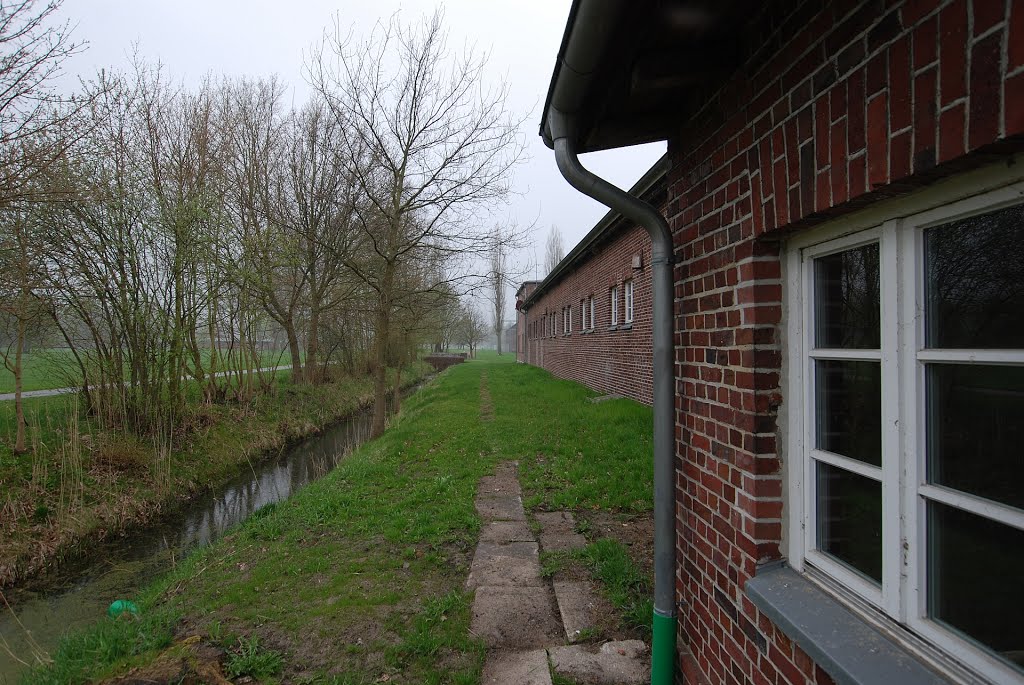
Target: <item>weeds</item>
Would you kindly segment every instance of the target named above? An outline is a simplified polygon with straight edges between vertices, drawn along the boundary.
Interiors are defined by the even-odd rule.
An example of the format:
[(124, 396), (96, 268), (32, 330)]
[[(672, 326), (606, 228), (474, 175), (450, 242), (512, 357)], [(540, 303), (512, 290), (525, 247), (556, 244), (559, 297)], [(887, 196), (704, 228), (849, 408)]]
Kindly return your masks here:
[(543, 552), (540, 554), (541, 576), (545, 578), (550, 578), (568, 566), (571, 562), (574, 556), (573, 551), (563, 550), (549, 552)]
[(233, 678), (244, 676), (260, 679), (275, 676), (281, 672), (284, 664), (283, 658), (280, 652), (264, 648), (259, 642), (259, 638), (255, 635), (249, 638), (238, 638), (238, 648), (228, 654), (225, 666), (228, 675)]

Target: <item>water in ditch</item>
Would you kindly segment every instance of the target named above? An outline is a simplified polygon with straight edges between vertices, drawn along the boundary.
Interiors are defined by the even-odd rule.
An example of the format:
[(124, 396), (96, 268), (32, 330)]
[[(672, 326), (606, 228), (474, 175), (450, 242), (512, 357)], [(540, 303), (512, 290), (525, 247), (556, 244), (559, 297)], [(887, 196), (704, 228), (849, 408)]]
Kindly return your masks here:
[(29, 666), (53, 652), (62, 635), (102, 619), (112, 600), (133, 598), (137, 591), (172, 566), (192, 549), (209, 544), (263, 506), (287, 499), (303, 486), (324, 476), (355, 448), (370, 438), (372, 412), (361, 412), (285, 452), (281, 457), (252, 467), (218, 489), (199, 496), (157, 525), (131, 531), (130, 535), (95, 544), (86, 558), (3, 591), (10, 609), (0, 601), (0, 685), (13, 684)]

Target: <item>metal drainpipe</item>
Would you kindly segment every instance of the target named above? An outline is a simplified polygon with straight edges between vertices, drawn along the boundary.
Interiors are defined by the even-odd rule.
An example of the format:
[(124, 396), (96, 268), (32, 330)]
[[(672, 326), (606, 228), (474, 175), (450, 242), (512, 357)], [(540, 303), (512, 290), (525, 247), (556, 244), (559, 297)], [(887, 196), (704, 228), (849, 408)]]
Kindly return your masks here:
[(653, 395), (655, 580), (651, 679), (652, 685), (672, 685), (674, 679), (676, 626), (675, 581), (676, 504), (675, 491), (674, 434), (673, 299), (673, 246), (671, 232), (665, 219), (656, 208), (616, 187), (583, 167), (575, 150), (575, 133), (572, 118), (552, 107), (548, 119), (553, 140), (557, 165), (564, 178), (577, 190), (642, 225), (648, 232), (652, 241), (653, 329)]

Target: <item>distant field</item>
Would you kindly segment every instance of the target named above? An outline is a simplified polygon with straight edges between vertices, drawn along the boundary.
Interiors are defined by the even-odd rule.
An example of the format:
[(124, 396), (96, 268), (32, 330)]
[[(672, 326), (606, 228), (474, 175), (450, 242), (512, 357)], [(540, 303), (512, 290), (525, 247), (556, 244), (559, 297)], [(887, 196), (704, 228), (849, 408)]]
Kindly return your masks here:
[[(81, 377), (72, 355), (66, 350), (46, 350), (25, 355), (23, 359), (23, 391), (30, 391), (66, 387), (80, 383)], [(13, 373), (0, 364), (0, 393), (10, 393), (15, 391)]]
[[(81, 382), (81, 375), (73, 357), (69, 351), (64, 349), (53, 349), (25, 354), (23, 361), (23, 390), (27, 391), (59, 388), (75, 386)], [(266, 367), (286, 364), (290, 363), (290, 358), (284, 350), (267, 351), (262, 354), (262, 365)], [(0, 394), (15, 392), (13, 374), (0, 363)], [(204, 351), (204, 362), (208, 357), (208, 351)]]

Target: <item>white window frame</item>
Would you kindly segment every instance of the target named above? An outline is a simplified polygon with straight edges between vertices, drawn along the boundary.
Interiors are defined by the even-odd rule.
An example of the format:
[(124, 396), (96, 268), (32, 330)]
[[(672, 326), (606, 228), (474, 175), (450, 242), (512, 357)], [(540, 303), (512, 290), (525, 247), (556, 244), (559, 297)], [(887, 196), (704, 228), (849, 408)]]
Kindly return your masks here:
[(587, 312), (585, 300), (581, 300), (581, 308), (580, 306), (581, 314), (581, 331), (587, 331)]
[(589, 298), (590, 322), (590, 330), (594, 330), (595, 326), (595, 302), (592, 294)]
[[(1024, 530), (1024, 511), (961, 491), (926, 483), (925, 368), (927, 362), (981, 363), (1024, 366), (1024, 350), (924, 350), (924, 231), (931, 227), (1024, 202), (1024, 171), (1017, 165), (996, 165), (949, 180), (908, 197), (890, 201), (787, 240), (784, 250), (784, 296), (788, 349), (784, 365), (787, 413), (787, 505), (790, 514), (784, 542), (790, 565), (834, 590), (838, 584), (842, 594), (851, 593), (849, 605), (861, 613), (864, 602), (938, 648), (940, 654), (924, 648), (924, 657), (955, 670), (957, 661), (991, 682), (1024, 682), (1020, 672), (927, 616), (927, 568), (926, 503), (930, 499)], [(878, 360), (882, 369), (882, 459), (880, 468), (813, 449), (814, 405), (812, 365), (816, 359)], [(878, 241), (880, 250), (881, 349), (818, 350), (813, 347), (813, 258)], [(882, 481), (882, 587), (816, 549), (815, 511), (813, 467), (816, 459)], [(920, 640), (900, 637), (920, 652)]]
[(624, 306), (625, 310), (624, 315), (624, 323), (629, 324), (633, 322), (634, 316), (634, 283), (632, 279), (624, 281)]
[(610, 297), (611, 313), (611, 326), (615, 326), (618, 325), (618, 285), (611, 287)]

